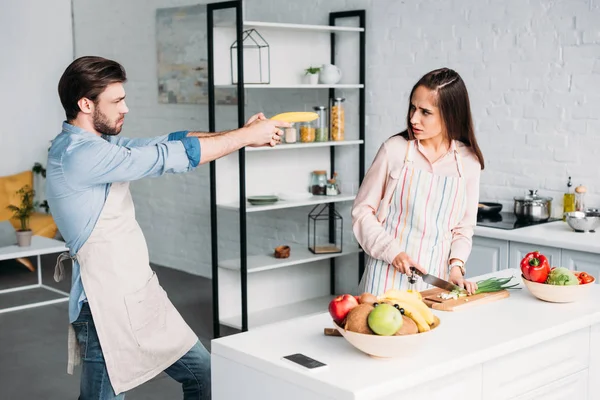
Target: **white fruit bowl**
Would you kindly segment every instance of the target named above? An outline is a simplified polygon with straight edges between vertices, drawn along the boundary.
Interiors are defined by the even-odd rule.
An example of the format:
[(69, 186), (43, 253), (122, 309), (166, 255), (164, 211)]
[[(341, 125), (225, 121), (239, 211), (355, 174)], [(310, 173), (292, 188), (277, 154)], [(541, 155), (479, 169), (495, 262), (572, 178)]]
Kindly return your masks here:
[(335, 327), (346, 340), (357, 349), (373, 357), (380, 358), (391, 358), (406, 355), (412, 351), (421, 347), (434, 330), (440, 325), (440, 321), (438, 317), (434, 315), (434, 322), (430, 331), (411, 335), (389, 336), (383, 336), (368, 334), (364, 334), (348, 331), (333, 322)]
[(595, 280), (589, 283), (585, 284), (565, 286), (557, 285), (552, 285), (543, 283), (539, 283), (527, 280), (523, 275), (521, 275), (523, 282), (532, 295), (544, 301), (558, 303), (568, 303), (583, 300), (589, 293), (591, 287), (595, 284)]

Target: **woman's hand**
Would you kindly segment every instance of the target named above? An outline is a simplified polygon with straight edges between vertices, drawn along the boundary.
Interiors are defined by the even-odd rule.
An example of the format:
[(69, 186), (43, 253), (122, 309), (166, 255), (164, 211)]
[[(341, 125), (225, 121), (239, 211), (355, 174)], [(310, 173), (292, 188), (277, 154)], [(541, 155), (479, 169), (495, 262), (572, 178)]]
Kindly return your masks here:
[(392, 265), (400, 272), (408, 275), (412, 275), (412, 270), (411, 272), (410, 267), (414, 267), (424, 273), (427, 273), (427, 271), (408, 256), (408, 253), (402, 252), (397, 255), (393, 261)]
[(463, 276), (461, 271), (459, 267), (454, 267), (450, 272), (450, 282), (466, 290), (468, 294), (474, 294), (477, 289), (477, 284), (474, 282), (466, 281)]

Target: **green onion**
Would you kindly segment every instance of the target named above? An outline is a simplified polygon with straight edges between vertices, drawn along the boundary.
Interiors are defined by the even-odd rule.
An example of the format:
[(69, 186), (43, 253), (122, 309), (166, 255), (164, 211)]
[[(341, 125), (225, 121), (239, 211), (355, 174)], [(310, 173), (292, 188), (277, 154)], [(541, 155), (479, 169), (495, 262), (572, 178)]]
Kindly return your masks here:
[(520, 284), (518, 283), (511, 285), (505, 285), (513, 279), (513, 277), (509, 277), (507, 278), (491, 278), (477, 282), (478, 289), (472, 294), (486, 293), (490, 293), (497, 292), (502, 290), (515, 288)]

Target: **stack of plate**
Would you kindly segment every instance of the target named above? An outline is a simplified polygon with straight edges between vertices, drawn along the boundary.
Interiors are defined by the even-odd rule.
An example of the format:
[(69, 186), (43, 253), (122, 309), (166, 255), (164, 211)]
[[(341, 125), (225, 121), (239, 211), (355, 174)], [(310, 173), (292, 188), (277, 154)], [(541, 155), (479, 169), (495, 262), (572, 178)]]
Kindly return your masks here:
[(251, 204), (257, 206), (261, 206), (270, 205), (275, 203), (280, 199), (276, 196), (272, 195), (264, 195), (260, 196), (251, 196), (247, 197), (247, 201)]

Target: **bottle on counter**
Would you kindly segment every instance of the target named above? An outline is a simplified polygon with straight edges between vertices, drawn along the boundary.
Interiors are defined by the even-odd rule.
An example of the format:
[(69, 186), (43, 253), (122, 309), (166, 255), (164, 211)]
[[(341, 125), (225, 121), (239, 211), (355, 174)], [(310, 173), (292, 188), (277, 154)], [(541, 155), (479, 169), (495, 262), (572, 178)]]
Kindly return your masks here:
[(575, 211), (575, 194), (573, 193), (572, 186), (571, 177), (569, 177), (568, 180), (567, 187), (568, 187), (567, 191), (564, 195), (563, 200), (563, 221), (566, 221), (566, 218), (565, 213), (571, 212)]
[(582, 185), (581, 185), (575, 188), (575, 211), (580, 211), (585, 212), (585, 195), (587, 191), (586, 187)]

